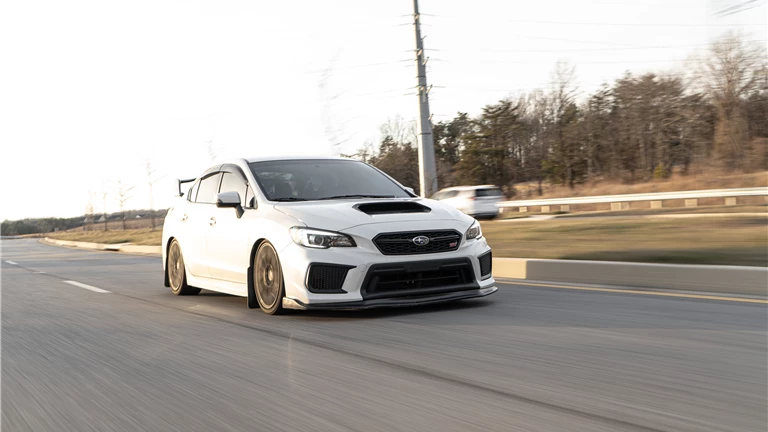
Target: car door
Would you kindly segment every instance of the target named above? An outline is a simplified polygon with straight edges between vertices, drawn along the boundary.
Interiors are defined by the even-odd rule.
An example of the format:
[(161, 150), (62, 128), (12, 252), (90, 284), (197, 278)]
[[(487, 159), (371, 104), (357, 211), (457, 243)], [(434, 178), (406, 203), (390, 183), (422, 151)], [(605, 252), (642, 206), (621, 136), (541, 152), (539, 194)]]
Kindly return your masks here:
[(248, 224), (253, 222), (252, 212), (257, 211), (247, 205), (253, 195), (245, 177), (239, 168), (234, 165), (225, 165), (222, 169), (222, 179), (219, 192), (238, 192), (244, 212), (238, 218), (238, 210), (231, 208), (218, 208), (214, 206), (211, 213), (213, 222), (208, 231), (207, 238), (207, 253), (210, 258), (210, 273), (212, 278), (243, 284), (247, 284), (247, 270), (250, 265), (250, 248), (252, 244), (249, 234)]
[(194, 201), (189, 203), (185, 213), (180, 217), (185, 218), (184, 225), (184, 238), (180, 240), (186, 268), (193, 276), (206, 278), (210, 278), (210, 257), (207, 252), (207, 241), (206, 237), (210, 229), (212, 213), (216, 209), (215, 201), (221, 178), (221, 173), (217, 171), (204, 174), (201, 178)]

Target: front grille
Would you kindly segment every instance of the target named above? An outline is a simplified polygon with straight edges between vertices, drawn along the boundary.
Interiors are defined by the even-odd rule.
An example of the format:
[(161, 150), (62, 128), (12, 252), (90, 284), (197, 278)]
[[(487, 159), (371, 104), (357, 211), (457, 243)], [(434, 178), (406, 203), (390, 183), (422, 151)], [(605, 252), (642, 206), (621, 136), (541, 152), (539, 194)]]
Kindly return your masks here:
[(490, 277), (492, 272), (492, 252), (490, 251), (485, 254), (479, 257), (478, 257), (481, 275), (481, 279), (486, 279)]
[(415, 296), (466, 290), (476, 288), (472, 266), (469, 259), (460, 259), (384, 264), (372, 265), (361, 288), (361, 293), (364, 299), (405, 296)]
[(327, 264), (311, 264), (307, 278), (307, 287), (310, 292), (317, 293), (344, 293), (342, 287), (350, 266)]
[[(385, 255), (398, 255), (423, 254), (445, 252), (453, 251), (457, 250), (461, 241), (461, 234), (454, 230), (437, 231), (403, 232), (380, 234), (373, 239), (374, 245)], [(414, 243), (413, 239), (420, 236), (424, 236), (430, 239), (426, 245), (418, 245)]]

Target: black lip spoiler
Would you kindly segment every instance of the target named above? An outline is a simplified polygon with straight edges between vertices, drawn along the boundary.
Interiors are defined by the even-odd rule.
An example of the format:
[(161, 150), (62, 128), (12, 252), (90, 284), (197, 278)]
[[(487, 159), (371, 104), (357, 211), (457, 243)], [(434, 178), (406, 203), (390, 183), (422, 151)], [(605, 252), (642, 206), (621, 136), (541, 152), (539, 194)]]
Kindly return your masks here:
[(306, 304), (297, 300), (284, 297), (282, 302), (283, 308), (299, 310), (360, 310), (376, 308), (399, 308), (413, 306), (424, 306), (446, 302), (487, 296), (494, 293), (499, 289), (495, 286), (488, 286), (490, 287), (441, 294), (406, 298), (400, 297), (375, 299), (358, 301), (331, 303), (320, 303)]
[(182, 188), (182, 184), (194, 182), (197, 178), (194, 178), (190, 179), (176, 179), (177, 184), (178, 194), (179, 197), (183, 196)]

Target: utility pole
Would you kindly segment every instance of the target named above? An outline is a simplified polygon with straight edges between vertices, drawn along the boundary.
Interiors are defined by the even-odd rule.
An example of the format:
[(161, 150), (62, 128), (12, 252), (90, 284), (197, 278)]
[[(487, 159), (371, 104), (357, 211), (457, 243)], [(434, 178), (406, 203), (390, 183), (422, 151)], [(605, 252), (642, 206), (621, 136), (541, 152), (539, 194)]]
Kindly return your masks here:
[(419, 100), (419, 123), (418, 148), (420, 191), (421, 197), (428, 197), (435, 193), (438, 189), (436, 170), (435, 155), (428, 96), (429, 92), (426, 76), (426, 58), (424, 54), (423, 41), (420, 28), (420, 16), (418, 6), (418, 0), (413, 0), (414, 10), (414, 25), (416, 44), (417, 79), (418, 81), (417, 92)]

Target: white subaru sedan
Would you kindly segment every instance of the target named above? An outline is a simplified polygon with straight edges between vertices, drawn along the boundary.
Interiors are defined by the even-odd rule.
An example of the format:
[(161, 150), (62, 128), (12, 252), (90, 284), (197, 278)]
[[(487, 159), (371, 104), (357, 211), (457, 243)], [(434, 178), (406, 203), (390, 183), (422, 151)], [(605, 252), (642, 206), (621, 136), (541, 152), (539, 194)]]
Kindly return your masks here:
[[(276, 314), (286, 309), (357, 309), (411, 306), (486, 296), (497, 291), (492, 273), (491, 251), (476, 220), (452, 207), (436, 201), (421, 198), (383, 172), (363, 162), (341, 158), (289, 158), (237, 159), (211, 167), (196, 179), (179, 180), (179, 197), (166, 216), (162, 237), (165, 283), (176, 295), (194, 295), (204, 289), (245, 297), (249, 308), (260, 308), (268, 314)], [(181, 185), (190, 183), (185, 193)]]

